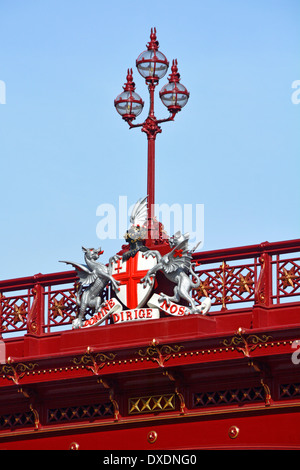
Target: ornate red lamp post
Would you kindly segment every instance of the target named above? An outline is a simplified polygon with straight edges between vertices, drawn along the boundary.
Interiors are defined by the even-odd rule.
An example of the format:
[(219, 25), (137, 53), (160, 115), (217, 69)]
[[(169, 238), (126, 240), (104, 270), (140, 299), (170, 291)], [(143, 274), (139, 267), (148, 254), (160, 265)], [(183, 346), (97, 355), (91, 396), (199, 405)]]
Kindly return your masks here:
[(148, 116), (144, 122), (139, 124), (133, 124), (134, 119), (142, 112), (144, 103), (140, 96), (135, 92), (135, 84), (133, 81), (132, 69), (128, 69), (127, 80), (123, 88), (125, 90), (115, 99), (114, 104), (118, 112), (131, 128), (141, 127), (142, 132), (146, 133), (148, 141), (148, 161), (147, 184), (148, 206), (148, 228), (151, 235), (151, 228), (154, 215), (155, 191), (155, 145), (156, 135), (162, 131), (159, 125), (164, 122), (173, 121), (176, 115), (188, 101), (189, 93), (185, 87), (180, 82), (180, 74), (178, 73), (177, 60), (173, 60), (171, 70), (172, 72), (168, 78), (169, 83), (164, 86), (160, 92), (159, 95), (163, 103), (168, 109), (170, 113), (169, 117), (165, 119), (157, 119), (154, 112), (154, 98), (155, 88), (158, 84), (160, 79), (164, 77), (168, 69), (169, 63), (165, 55), (158, 50), (159, 45), (156, 35), (156, 28), (151, 29), (150, 41), (147, 45), (147, 50), (141, 53), (136, 61), (136, 67), (148, 86), (150, 101), (150, 106)]

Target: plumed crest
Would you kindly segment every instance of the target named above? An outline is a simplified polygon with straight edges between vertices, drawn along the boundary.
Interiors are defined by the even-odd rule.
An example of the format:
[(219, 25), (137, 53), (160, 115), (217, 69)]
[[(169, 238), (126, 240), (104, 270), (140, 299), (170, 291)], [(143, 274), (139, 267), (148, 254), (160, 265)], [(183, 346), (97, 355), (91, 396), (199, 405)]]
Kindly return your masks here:
[(139, 199), (134, 206), (130, 217), (130, 223), (133, 225), (138, 226), (136, 225), (142, 226), (146, 225), (148, 213), (147, 202), (147, 196), (143, 199)]

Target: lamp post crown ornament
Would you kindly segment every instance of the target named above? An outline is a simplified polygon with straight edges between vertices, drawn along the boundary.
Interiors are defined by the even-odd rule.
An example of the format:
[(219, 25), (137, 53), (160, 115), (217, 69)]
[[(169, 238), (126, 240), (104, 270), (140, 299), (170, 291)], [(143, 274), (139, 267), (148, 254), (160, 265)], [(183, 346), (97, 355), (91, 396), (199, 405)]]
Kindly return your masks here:
[(156, 32), (156, 28), (154, 27), (155, 28), (151, 28), (150, 38), (150, 42), (147, 45), (148, 50), (158, 50), (159, 46), (159, 42), (157, 40)]
[[(69, 261), (63, 261), (76, 269), (78, 275), (77, 304), (77, 316), (73, 323), (73, 328), (87, 328), (100, 325), (105, 321), (111, 324), (160, 318), (162, 316), (184, 316), (194, 314), (206, 315), (211, 305), (211, 300), (207, 297), (198, 306), (190, 292), (200, 286), (200, 279), (193, 269), (192, 255), (199, 243), (193, 248), (189, 249), (189, 234), (176, 233), (170, 237), (166, 234), (161, 223), (157, 221), (154, 215), (155, 177), (155, 141), (157, 133), (162, 132), (159, 124), (172, 121), (189, 99), (189, 92), (180, 82), (177, 59), (173, 60), (170, 74), (168, 78), (169, 83), (164, 86), (159, 95), (163, 103), (170, 112), (169, 118), (157, 119), (154, 113), (154, 91), (161, 78), (166, 74), (169, 64), (165, 56), (158, 49), (159, 45), (156, 34), (156, 28), (152, 28), (147, 50), (140, 54), (136, 62), (136, 66), (148, 85), (150, 104), (148, 116), (143, 123), (133, 125), (133, 122), (142, 111), (144, 103), (141, 97), (136, 93), (132, 68), (128, 68), (123, 92), (113, 101), (117, 111), (128, 124), (130, 128), (140, 128), (147, 135), (148, 149), (147, 196), (137, 201), (130, 216), (130, 225), (124, 237), (127, 244), (123, 250), (111, 257), (105, 266), (97, 260), (103, 253), (102, 249), (83, 248), (85, 264)], [(164, 276), (158, 281), (155, 274), (160, 271)], [(169, 296), (163, 291), (173, 289), (173, 295)]]
[(124, 91), (135, 91), (135, 83), (133, 81), (133, 73), (132, 69), (128, 69), (126, 78), (126, 82), (123, 87)]
[(179, 82), (180, 80), (180, 75), (178, 71), (178, 63), (177, 59), (173, 59), (172, 63), (171, 72), (172, 72), (168, 78), (169, 82)]

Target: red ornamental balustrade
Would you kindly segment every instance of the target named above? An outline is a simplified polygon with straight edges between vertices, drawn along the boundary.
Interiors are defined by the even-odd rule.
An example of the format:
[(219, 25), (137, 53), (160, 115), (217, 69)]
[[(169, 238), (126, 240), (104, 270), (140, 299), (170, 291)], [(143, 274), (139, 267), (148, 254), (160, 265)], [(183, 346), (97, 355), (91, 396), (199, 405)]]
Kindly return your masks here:
[[(194, 253), (193, 257), (194, 269), (200, 278), (200, 287), (193, 292), (194, 299), (200, 304), (204, 297), (210, 297), (212, 301), (212, 307), (208, 315), (212, 317), (222, 314), (229, 315), (238, 310), (260, 306), (268, 308), (278, 305), (300, 302), (300, 239), (273, 243), (264, 243), (257, 245), (205, 252)], [(40, 274), (24, 278), (0, 281), (0, 333), (3, 338), (23, 335), (28, 333), (40, 336), (47, 333), (69, 329), (76, 316), (77, 310), (76, 302), (77, 278), (75, 270), (44, 275)], [(107, 299), (111, 293), (106, 291)], [(109, 318), (103, 325), (110, 323)]]

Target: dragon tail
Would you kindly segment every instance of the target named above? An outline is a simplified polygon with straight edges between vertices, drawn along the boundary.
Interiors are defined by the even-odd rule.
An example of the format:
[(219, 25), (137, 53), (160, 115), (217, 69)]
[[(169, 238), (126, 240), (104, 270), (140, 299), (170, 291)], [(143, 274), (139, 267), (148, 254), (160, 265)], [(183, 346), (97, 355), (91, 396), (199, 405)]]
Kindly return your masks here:
[(194, 283), (192, 280), (193, 284), (192, 289), (195, 289), (199, 287), (200, 285), (200, 280), (199, 276), (194, 272), (196, 271), (194, 271), (192, 266), (190, 266), (189, 270), (191, 274), (196, 280)]

